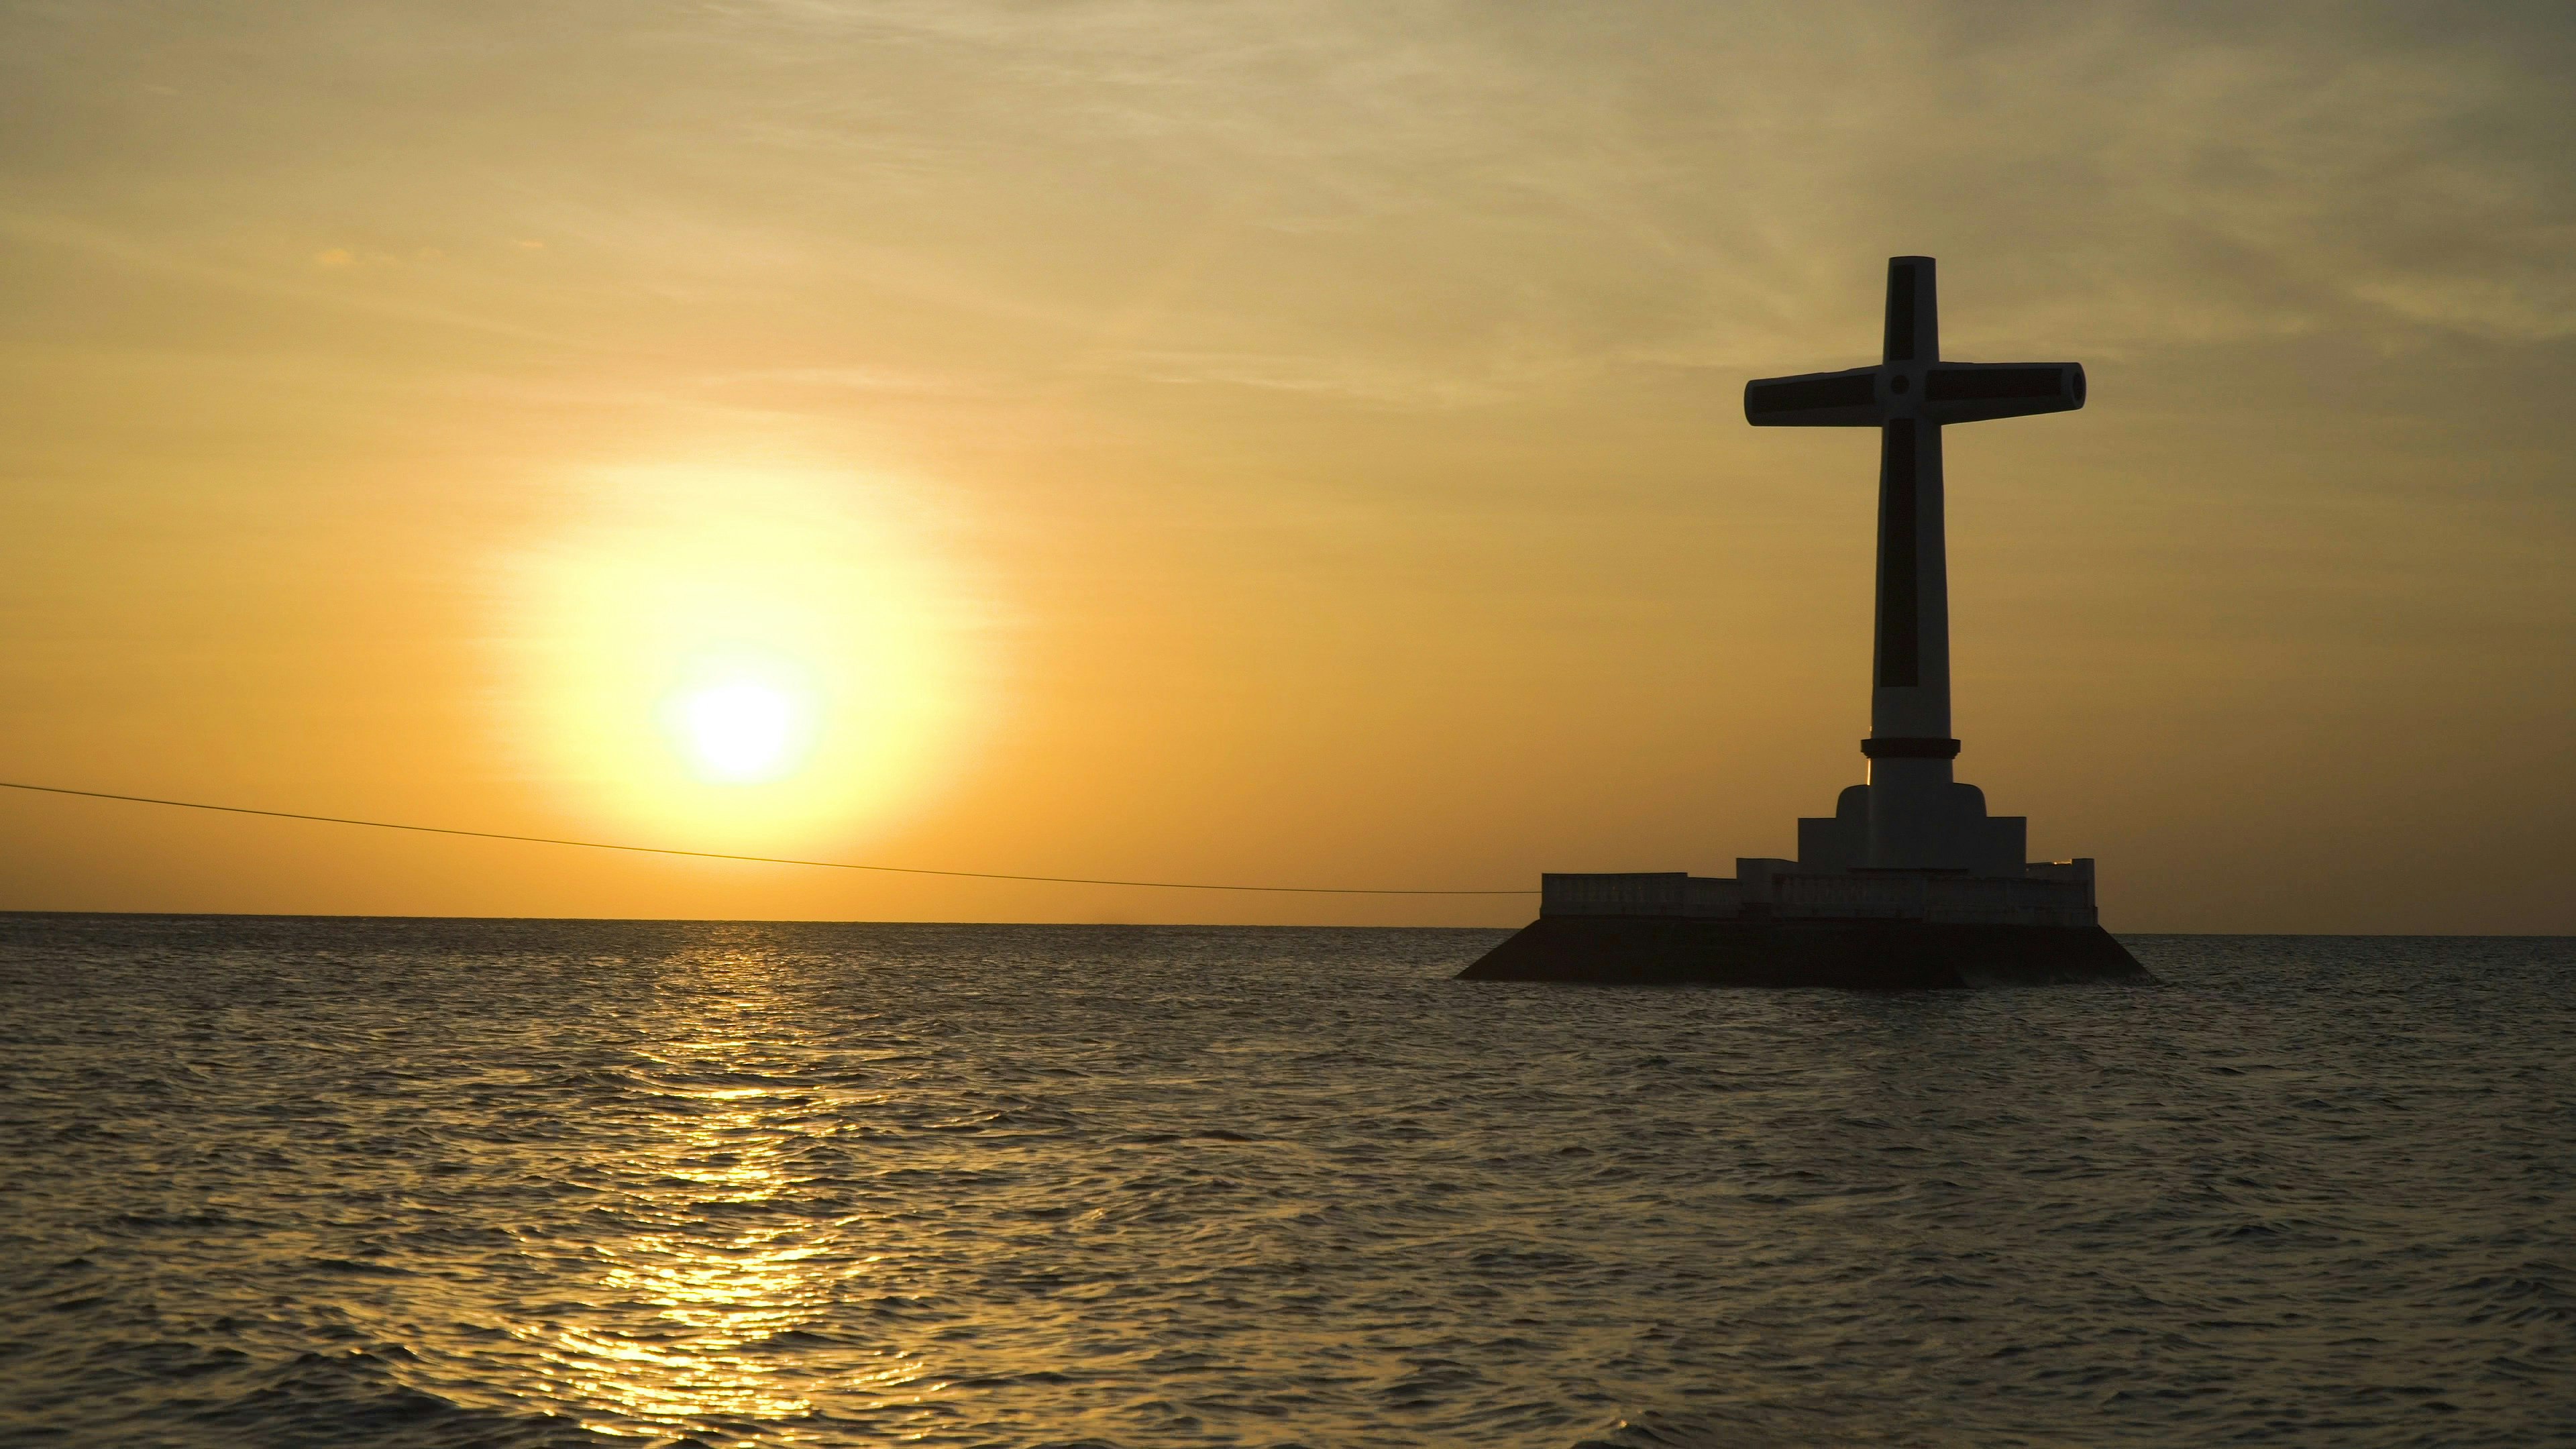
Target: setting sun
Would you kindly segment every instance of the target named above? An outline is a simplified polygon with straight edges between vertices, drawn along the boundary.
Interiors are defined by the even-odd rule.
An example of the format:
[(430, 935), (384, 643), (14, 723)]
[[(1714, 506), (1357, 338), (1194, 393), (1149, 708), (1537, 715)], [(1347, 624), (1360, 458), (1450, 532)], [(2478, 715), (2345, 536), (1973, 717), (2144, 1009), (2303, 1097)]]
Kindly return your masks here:
[(508, 560), (511, 585), (503, 594), (513, 678), (496, 722), (578, 811), (603, 825), (771, 850), (867, 835), (896, 823), (954, 771), (972, 714), (966, 681), (979, 665), (962, 624), (965, 612), (909, 499), (882, 481), (780, 469), (668, 466), (611, 470), (583, 480), (554, 542)]
[(811, 735), (811, 704), (778, 684), (755, 678), (740, 678), (696, 687), (674, 697), (669, 708), (669, 723), (675, 742), (702, 778), (728, 783), (763, 783), (795, 771)]

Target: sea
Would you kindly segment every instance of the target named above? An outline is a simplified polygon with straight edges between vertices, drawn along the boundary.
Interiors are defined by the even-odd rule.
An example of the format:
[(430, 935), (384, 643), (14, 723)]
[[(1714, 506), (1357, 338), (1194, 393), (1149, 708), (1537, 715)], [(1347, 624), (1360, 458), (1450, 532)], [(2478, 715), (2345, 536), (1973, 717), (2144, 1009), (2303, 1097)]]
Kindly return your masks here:
[(1891, 995), (1455, 982), (1500, 931), (14, 915), (0, 918), (0, 1443), (16, 1446), (1079, 1446), (2535, 1445), (2576, 1443), (2576, 940), (2125, 936), (2157, 983)]

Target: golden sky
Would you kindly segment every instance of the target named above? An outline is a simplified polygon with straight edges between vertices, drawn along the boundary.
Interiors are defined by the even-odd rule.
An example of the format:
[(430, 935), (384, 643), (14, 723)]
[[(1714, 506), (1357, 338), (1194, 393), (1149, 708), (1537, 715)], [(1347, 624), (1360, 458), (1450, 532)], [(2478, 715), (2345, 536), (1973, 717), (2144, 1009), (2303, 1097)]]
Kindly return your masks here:
[[(2576, 444), (2576, 15), (2562, 5), (987, 3), (965, 0), (180, 5), (84, 0), (0, 12), (0, 779), (485, 829), (972, 870), (1321, 885), (1532, 887), (1540, 870), (1733, 869), (1862, 777), (1876, 439), (1744, 425), (1746, 378), (1874, 362), (1885, 257), (1938, 256), (1949, 356), (2084, 361), (2085, 411), (1949, 432), (1959, 775), (2030, 824), (2035, 857), (2098, 856), (2106, 924), (2123, 930), (2575, 932)], [(444, 840), (0, 792), (0, 908), (509, 915), (1518, 924), (1528, 901), (1193, 895), (868, 876)]]

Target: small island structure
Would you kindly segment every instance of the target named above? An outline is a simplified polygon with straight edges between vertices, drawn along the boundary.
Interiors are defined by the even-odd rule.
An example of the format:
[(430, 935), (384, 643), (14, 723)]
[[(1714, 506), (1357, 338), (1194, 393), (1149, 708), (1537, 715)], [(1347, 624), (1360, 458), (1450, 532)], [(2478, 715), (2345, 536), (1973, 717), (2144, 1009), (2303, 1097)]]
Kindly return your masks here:
[(1734, 878), (1698, 878), (1685, 873), (1543, 874), (1540, 917), (1464, 970), (1460, 979), (1906, 989), (2150, 977), (2097, 920), (2093, 859), (2026, 862), (2026, 817), (1988, 815), (1982, 791), (1952, 778), (1960, 741), (1952, 735), (1941, 429), (1947, 425), (2081, 409), (2086, 374), (2079, 363), (1961, 363), (1940, 360), (1934, 259), (1898, 256), (1889, 261), (1883, 359), (1879, 366), (1753, 381), (1745, 389), (1746, 420), (1756, 426), (1877, 427), (1881, 435), (1873, 689), (1865, 782), (1842, 790), (1834, 815), (1798, 821), (1798, 859), (1738, 858)]

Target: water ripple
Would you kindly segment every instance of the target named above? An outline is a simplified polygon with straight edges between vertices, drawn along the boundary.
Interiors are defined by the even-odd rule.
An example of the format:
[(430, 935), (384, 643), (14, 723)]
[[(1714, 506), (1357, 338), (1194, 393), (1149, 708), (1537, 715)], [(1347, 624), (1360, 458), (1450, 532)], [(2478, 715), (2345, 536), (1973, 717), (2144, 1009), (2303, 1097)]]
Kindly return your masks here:
[(0, 1154), (0, 1439), (62, 1445), (1278, 1445), (1710, 1446), (2268, 1441), (2394, 1446), (2565, 1443), (2576, 1418), (2571, 942), (2136, 938), (2164, 986), (1876, 997), (1451, 983), (1492, 932), (0, 917)]

